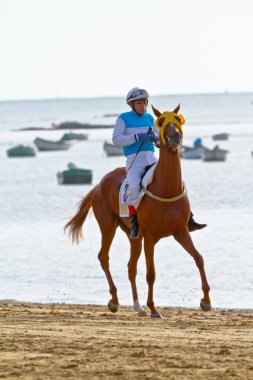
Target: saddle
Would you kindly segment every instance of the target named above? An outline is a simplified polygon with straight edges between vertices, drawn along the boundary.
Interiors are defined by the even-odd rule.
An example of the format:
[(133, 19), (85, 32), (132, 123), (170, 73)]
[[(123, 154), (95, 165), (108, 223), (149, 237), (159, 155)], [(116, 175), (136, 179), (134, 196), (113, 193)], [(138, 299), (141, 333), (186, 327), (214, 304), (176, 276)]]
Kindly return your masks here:
[(129, 217), (129, 210), (128, 205), (132, 205), (137, 209), (144, 195), (142, 188), (146, 188), (152, 181), (156, 166), (156, 163), (146, 167), (144, 172), (141, 178), (140, 187), (140, 193), (137, 199), (133, 202), (129, 203), (129, 196), (130, 198), (129, 189), (129, 185), (127, 180), (125, 177), (120, 186), (119, 193), (119, 216), (122, 217)]

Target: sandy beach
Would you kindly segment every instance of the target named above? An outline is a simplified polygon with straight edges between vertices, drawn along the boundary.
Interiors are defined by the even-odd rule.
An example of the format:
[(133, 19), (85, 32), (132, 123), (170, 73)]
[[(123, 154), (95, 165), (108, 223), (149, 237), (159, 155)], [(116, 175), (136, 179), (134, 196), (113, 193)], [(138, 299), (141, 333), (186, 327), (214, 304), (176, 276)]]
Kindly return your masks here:
[(129, 307), (120, 307), (118, 314), (111, 314), (105, 306), (20, 303), (1, 301), (0, 306), (0, 378), (7, 379), (103, 379), (231, 379), (253, 379), (253, 312), (229, 311), (219, 311), (203, 312), (199, 310), (172, 308), (159, 308), (164, 319), (154, 320), (148, 317), (141, 318)]

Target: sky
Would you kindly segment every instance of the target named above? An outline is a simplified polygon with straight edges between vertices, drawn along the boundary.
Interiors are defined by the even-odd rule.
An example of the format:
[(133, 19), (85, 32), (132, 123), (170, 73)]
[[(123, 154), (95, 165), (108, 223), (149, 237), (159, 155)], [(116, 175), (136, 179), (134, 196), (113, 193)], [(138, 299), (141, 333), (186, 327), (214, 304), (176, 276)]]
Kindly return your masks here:
[(0, 100), (124, 96), (134, 86), (146, 88), (151, 95), (195, 93), (253, 92), (253, 50), (252, 46), (253, 28), (253, 0), (77, 0), (0, 0)]

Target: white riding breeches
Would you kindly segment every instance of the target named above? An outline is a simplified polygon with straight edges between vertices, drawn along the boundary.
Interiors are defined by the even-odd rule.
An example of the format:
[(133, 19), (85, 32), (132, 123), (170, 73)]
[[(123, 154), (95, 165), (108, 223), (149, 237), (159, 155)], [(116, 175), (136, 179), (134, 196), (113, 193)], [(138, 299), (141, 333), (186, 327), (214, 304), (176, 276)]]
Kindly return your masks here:
[(141, 177), (144, 172), (146, 166), (151, 165), (157, 162), (157, 159), (152, 151), (141, 151), (137, 154), (127, 155), (126, 169), (127, 173), (126, 177), (129, 185), (128, 192), (129, 190), (129, 204), (133, 203), (138, 197), (140, 193), (140, 185)]

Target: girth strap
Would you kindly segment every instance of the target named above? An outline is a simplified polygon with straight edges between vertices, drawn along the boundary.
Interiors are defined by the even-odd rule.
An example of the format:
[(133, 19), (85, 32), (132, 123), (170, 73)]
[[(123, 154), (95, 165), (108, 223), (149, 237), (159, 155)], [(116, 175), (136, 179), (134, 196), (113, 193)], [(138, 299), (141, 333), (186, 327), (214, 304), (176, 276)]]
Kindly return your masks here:
[(173, 202), (178, 200), (184, 197), (186, 193), (185, 189), (183, 189), (183, 192), (179, 195), (175, 197), (171, 198), (162, 198), (158, 196), (155, 195), (145, 188), (142, 188), (142, 191), (147, 195), (154, 199), (164, 202)]

